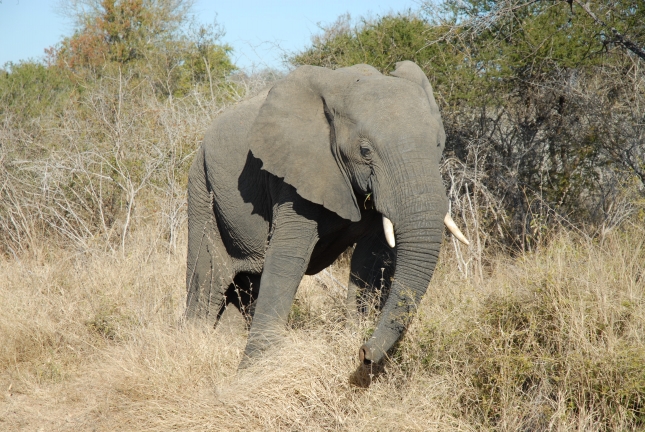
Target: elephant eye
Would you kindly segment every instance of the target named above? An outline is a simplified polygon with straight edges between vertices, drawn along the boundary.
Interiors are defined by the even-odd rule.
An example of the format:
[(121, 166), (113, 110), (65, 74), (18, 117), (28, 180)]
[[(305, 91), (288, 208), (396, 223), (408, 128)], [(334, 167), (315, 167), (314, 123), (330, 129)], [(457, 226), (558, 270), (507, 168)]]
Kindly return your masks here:
[(360, 152), (362, 157), (366, 159), (371, 159), (372, 155), (372, 152), (370, 148), (366, 146), (362, 145), (360, 148)]

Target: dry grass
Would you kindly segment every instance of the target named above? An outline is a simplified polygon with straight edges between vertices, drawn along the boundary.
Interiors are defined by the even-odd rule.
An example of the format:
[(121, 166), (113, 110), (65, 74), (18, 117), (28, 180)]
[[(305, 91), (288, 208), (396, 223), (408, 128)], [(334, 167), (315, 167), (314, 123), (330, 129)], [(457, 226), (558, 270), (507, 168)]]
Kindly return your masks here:
[[(185, 245), (180, 241), (176, 255), (161, 246), (156, 230), (138, 231), (122, 255), (120, 251), (76, 253), (42, 248), (21, 259), (0, 259), (0, 430), (443, 430), (625, 430), (645, 427), (645, 254), (643, 229), (632, 228), (607, 237), (602, 245), (564, 234), (554, 239), (549, 246), (519, 259), (497, 258), (478, 287), (461, 277), (454, 257), (447, 247), (416, 321), (382, 373), (374, 373), (370, 387), (355, 385), (367, 376), (357, 368), (356, 350), (370, 327), (369, 319), (357, 326), (346, 325), (342, 304), (342, 291), (326, 274), (303, 281), (284, 344), (255, 366), (236, 374), (246, 335), (234, 314), (214, 331), (180, 324), (184, 300)], [(346, 264), (331, 269), (335, 278), (345, 280)]]

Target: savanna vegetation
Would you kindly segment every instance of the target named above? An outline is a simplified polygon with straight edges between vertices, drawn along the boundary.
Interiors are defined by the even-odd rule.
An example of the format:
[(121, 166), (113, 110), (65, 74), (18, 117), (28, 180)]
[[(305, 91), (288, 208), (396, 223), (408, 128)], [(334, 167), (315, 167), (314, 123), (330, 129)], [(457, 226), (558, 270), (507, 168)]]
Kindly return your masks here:
[(645, 4), (641, 1), (583, 2), (506, 0), (427, 2), (419, 11), (355, 20), (346, 15), (320, 30), (308, 47), (285, 58), (290, 67), (305, 64), (338, 67), (367, 62), (387, 74), (399, 60), (412, 59), (427, 71), (448, 132), (443, 172), (455, 219), (473, 243), (467, 249), (447, 237), (434, 279), (405, 338), (384, 364), (369, 370), (359, 368), (355, 349), (373, 329), (374, 308), (356, 324), (345, 319), (344, 300), (348, 268), (346, 256), (318, 275), (304, 278), (291, 314), (287, 342), (253, 368), (236, 373), (246, 339), (242, 318), (231, 310), (216, 330), (184, 326), (186, 226), (186, 172), (206, 127), (220, 112), (280, 77), (283, 72), (267, 71), (249, 75), (234, 65), (220, 27), (197, 25), (187, 0), (87, 0), (66, 2), (68, 15), (76, 20), (75, 32), (47, 51), (44, 59), (5, 64), (0, 71), (0, 430), (640, 430), (645, 428), (645, 62)]

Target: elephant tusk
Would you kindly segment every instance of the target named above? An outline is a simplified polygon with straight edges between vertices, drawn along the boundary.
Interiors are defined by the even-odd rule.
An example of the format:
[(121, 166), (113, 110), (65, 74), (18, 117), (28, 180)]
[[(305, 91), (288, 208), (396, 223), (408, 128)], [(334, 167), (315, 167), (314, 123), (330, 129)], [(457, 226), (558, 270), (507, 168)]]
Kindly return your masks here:
[(387, 242), (390, 247), (393, 248), (395, 247), (395, 240), (393, 228), (393, 224), (392, 223), (387, 217), (383, 216), (383, 226), (386, 239)]
[(444, 223), (446, 226), (455, 237), (465, 245), (469, 245), (470, 243), (459, 229), (452, 218), (449, 213), (447, 213), (444, 219)]

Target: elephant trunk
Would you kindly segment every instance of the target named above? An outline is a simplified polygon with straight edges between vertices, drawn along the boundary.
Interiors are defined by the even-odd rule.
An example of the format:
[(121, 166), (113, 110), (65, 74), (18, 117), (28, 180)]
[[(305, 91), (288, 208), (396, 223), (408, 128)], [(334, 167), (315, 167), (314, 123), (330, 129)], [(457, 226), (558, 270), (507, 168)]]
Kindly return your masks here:
[(381, 360), (400, 338), (406, 329), (428, 287), (438, 259), (444, 228), (443, 222), (447, 209), (447, 199), (443, 193), (444, 187), (438, 172), (429, 183), (425, 182), (417, 187), (405, 187), (412, 193), (403, 195), (409, 197), (400, 202), (400, 211), (396, 214), (384, 215), (393, 221), (397, 254), (396, 267), (389, 295), (385, 303), (373, 334), (370, 338), (359, 350), (359, 356), (362, 363), (367, 364)]

